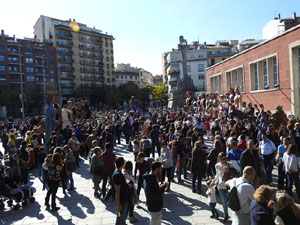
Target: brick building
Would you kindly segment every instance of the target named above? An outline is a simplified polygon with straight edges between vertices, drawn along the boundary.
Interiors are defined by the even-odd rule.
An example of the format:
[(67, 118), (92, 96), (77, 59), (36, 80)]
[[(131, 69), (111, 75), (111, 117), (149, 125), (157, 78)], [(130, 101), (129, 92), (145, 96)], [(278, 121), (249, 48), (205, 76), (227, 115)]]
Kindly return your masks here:
[(284, 110), (295, 115), (300, 116), (300, 24), (277, 36), (263, 42), (210, 67), (206, 69), (208, 93), (215, 93), (224, 94), (228, 92), (230, 87), (234, 88), (239, 86), (242, 93), (242, 101), (265, 105), (265, 109), (273, 111), (278, 104), (282, 105)]
[[(35, 42), (33, 39), (17, 39), (4, 34), (2, 29), (0, 39), (0, 91), (11, 96), (15, 94), (21, 94), (21, 85), (22, 85), (24, 93), (32, 93), (41, 96), (41, 102), (36, 103), (42, 106), (44, 101), (43, 94), (50, 90), (57, 90), (58, 85), (58, 81), (56, 61), (56, 52), (54, 47), (48, 44)], [(16, 110), (8, 108), (8, 111), (14, 115)], [(13, 106), (21, 103), (17, 98), (16, 102), (12, 102)], [(28, 101), (27, 109), (33, 110)]]

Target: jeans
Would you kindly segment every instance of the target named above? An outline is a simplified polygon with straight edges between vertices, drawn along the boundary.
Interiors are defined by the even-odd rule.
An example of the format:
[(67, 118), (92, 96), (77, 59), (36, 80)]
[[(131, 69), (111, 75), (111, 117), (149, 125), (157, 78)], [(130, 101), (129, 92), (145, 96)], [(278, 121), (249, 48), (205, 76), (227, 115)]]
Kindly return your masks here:
[[(285, 190), (285, 180), (286, 176), (284, 171), (283, 169), (284, 165), (283, 162), (280, 162), (278, 166), (278, 182), (277, 189), (280, 190)], [(286, 187), (288, 186), (286, 183)]]
[(182, 170), (184, 170), (184, 178), (188, 177), (187, 176), (186, 164), (186, 160), (185, 157), (181, 157), (180, 160), (180, 164), (178, 174), (178, 181), (181, 181), (181, 178)]
[(209, 203), (209, 206), (213, 216), (218, 215), (218, 213), (215, 207), (216, 207), (216, 203)]
[(152, 142), (152, 154), (154, 159), (155, 157), (155, 146), (157, 149), (157, 151), (160, 158), (161, 152), (161, 148), (160, 143), (154, 144)]
[(79, 151), (73, 151), (73, 154), (76, 161), (78, 168), (79, 166)]
[(273, 158), (273, 154), (268, 154), (270, 155), (263, 155), (264, 160), (264, 164), (266, 176), (266, 184), (268, 184), (272, 183), (272, 174), (273, 166), (271, 162), (271, 161)]
[(292, 197), (293, 197), (293, 193), (292, 190), (293, 184), (295, 184), (297, 196), (298, 196), (298, 199), (300, 199), (300, 190), (299, 173), (297, 172), (295, 173), (287, 173), (288, 185), (287, 189), (287, 193)]
[(137, 196), (139, 197), (141, 189), (143, 185), (143, 180), (144, 182), (142, 175), (139, 175), (138, 179), (137, 192)]
[(125, 203), (121, 203), (122, 209), (120, 212), (116, 212), (118, 213), (116, 221), (116, 225), (123, 225), (127, 224), (125, 223), (127, 216), (128, 206), (128, 202), (123, 202)]
[(150, 225), (160, 225), (161, 223), (161, 211), (157, 212), (150, 212), (149, 210), (150, 217), (151, 215), (150, 221)]
[(107, 181), (109, 178), (109, 182), (112, 186), (112, 176), (114, 171), (104, 171), (103, 176), (102, 189), (102, 193), (104, 197), (106, 194), (106, 189)]
[(167, 173), (168, 182), (170, 183), (172, 179), (172, 174), (171, 176), (172, 168), (173, 167), (168, 167), (170, 168), (163, 168), (162, 171), (162, 181), (165, 181), (165, 177)]
[(125, 136), (126, 144), (129, 144), (130, 136), (130, 134), (124, 134)]
[(47, 183), (49, 187), (49, 189), (46, 196), (45, 203), (46, 205), (49, 204), (49, 201), (51, 195), (51, 208), (56, 207), (56, 202), (55, 204), (57, 189), (58, 191), (58, 186), (59, 182), (58, 181), (48, 180), (47, 179)]
[(198, 181), (198, 191), (201, 191), (201, 185), (202, 177), (200, 173), (196, 172), (194, 174), (193, 172), (192, 183), (192, 187), (194, 191), (196, 184), (197, 179)]
[(70, 180), (70, 185), (69, 189), (73, 189), (74, 187), (74, 182), (73, 178), (72, 173), (71, 173), (67, 175), (67, 185)]
[(227, 201), (228, 193), (227, 189), (222, 189), (218, 188), (219, 191), (222, 204), (224, 213), (225, 214), (223, 215), (228, 217), (228, 210)]

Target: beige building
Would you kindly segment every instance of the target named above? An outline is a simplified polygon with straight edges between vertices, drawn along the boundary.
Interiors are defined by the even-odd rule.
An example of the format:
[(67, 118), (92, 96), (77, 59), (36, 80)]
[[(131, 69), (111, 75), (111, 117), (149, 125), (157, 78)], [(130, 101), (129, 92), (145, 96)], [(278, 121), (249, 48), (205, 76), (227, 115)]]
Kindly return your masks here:
[(34, 34), (36, 39), (42, 42), (50, 42), (56, 47), (60, 94), (65, 98), (72, 95), (76, 87), (86, 86), (90, 87), (95, 86), (110, 85), (114, 85), (115, 79), (113, 72), (114, 68), (113, 36), (102, 33), (102, 31), (95, 28), (91, 28), (84, 24), (78, 23), (71, 19), (65, 21), (41, 15), (34, 26)]
[(140, 72), (140, 87), (142, 88), (146, 87), (153, 86), (153, 78), (152, 73), (149, 72), (143, 69), (141, 69)]

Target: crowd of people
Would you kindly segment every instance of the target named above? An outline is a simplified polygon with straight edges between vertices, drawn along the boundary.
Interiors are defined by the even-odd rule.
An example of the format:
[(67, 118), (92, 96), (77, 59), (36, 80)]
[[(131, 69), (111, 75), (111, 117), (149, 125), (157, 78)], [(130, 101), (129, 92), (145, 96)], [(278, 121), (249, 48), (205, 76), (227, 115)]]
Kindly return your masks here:
[[(36, 169), (44, 190), (47, 189), (45, 204), (46, 208), (56, 211), (60, 209), (56, 204), (56, 192), (61, 185), (64, 194), (75, 189), (73, 174), (81, 165), (84, 158), (89, 163), (91, 178), (94, 185), (94, 197), (105, 201), (112, 199), (116, 201), (117, 215), (116, 224), (125, 224), (126, 219), (133, 223), (138, 221), (134, 215), (134, 207), (139, 204), (139, 198), (141, 190), (145, 191), (146, 203), (151, 218), (149, 224), (161, 224), (161, 214), (163, 206), (163, 193), (172, 191), (171, 184), (175, 182), (179, 184), (191, 179), (192, 183), (191, 192), (207, 196), (212, 219), (219, 219), (221, 214), (225, 223), (229, 218), (228, 208), (232, 208), (232, 224), (300, 224), (299, 208), (295, 203), (299, 203), (300, 195), (299, 169), (300, 161), (300, 124), (294, 116), (287, 116), (281, 106), (276, 107), (275, 112), (266, 111), (263, 105), (243, 102), (239, 90), (231, 89), (229, 93), (223, 96), (204, 94), (197, 97), (189, 96), (184, 107), (174, 109), (158, 108), (143, 112), (137, 106), (129, 104), (129, 110), (91, 110), (88, 101), (72, 99), (63, 102), (61, 106), (57, 103), (57, 97), (54, 92), (49, 94), (44, 116), (30, 118), (26, 121), (6, 119), (0, 127), (1, 141), (10, 164), (0, 163), (2, 170), (0, 182), (1, 188), (12, 189), (7, 180), (16, 180), (21, 185), (28, 185), (29, 172)], [(127, 151), (132, 152), (133, 161), (125, 161), (123, 157), (116, 157), (117, 146), (121, 143), (121, 138), (125, 139)], [(234, 197), (238, 198), (239, 206), (236, 208), (227, 202)], [(217, 196), (219, 196), (223, 212), (216, 210)], [(278, 165), (278, 174), (274, 177), (273, 167)]]

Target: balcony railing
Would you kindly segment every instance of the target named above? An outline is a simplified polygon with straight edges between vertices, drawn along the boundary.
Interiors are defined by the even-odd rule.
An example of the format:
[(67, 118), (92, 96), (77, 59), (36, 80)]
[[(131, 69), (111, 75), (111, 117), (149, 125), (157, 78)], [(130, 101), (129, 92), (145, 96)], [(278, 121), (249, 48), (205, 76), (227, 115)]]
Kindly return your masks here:
[(58, 52), (60, 54), (71, 54), (72, 56), (73, 52), (74, 51), (69, 50), (71, 51), (67, 51), (58, 49), (57, 53)]
[(73, 46), (73, 42), (65, 42), (57, 41), (57, 43), (56, 41), (57, 45), (66, 46), (71, 46), (69, 47)]
[(93, 42), (100, 43), (102, 44), (104, 42), (100, 39), (94, 39)]
[(73, 59), (67, 58), (58, 58), (59, 63), (60, 62), (65, 62), (72, 63), (75, 61)]
[(62, 66), (57, 67), (61, 70), (72, 71), (74, 71), (74, 67)]
[(169, 81), (169, 85), (172, 87), (177, 86), (177, 81)]
[(76, 77), (74, 75), (68, 74), (60, 74), (60, 78), (67, 79), (73, 79)]
[(61, 83), (61, 87), (74, 87), (75, 85), (75, 83)]
[(55, 35), (58, 37), (61, 37), (73, 39), (71, 38), (73, 37), (72, 34), (62, 33), (63, 32), (59, 32)]

